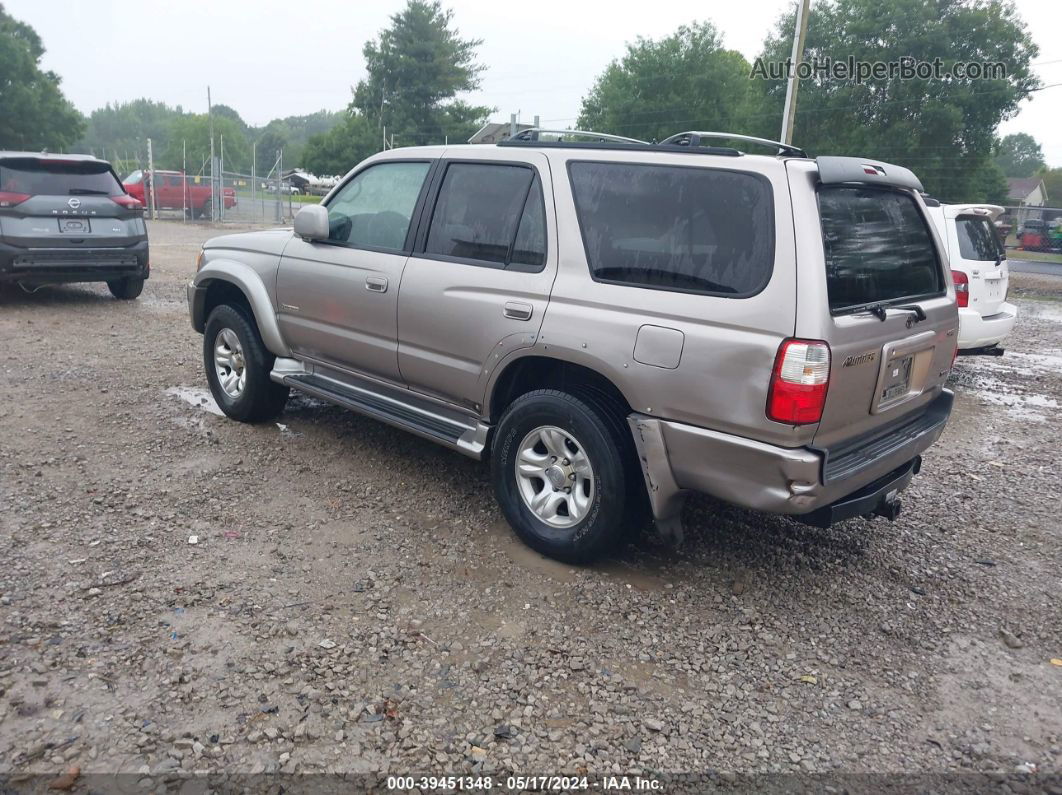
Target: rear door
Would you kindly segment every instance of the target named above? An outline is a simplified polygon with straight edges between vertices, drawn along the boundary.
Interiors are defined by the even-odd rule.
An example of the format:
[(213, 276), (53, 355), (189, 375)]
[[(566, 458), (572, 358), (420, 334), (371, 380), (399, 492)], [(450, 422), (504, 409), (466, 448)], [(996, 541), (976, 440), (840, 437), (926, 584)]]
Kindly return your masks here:
[(1009, 276), (1005, 250), (993, 226), (990, 212), (976, 208), (966, 208), (953, 213), (949, 211), (949, 253), (953, 270), (961, 270), (968, 276), (969, 290), (969, 306), (983, 316), (988, 316), (998, 313), (1007, 295)]
[(0, 161), (0, 233), (5, 243), (18, 247), (58, 249), (127, 246), (145, 233), (141, 211), (116, 202), (126, 199), (126, 193), (107, 162), (99, 161), (64, 160), (29, 158), (7, 158)]
[(813, 164), (791, 160), (790, 170), (799, 247), (799, 269), (797, 336), (828, 341), (831, 349), (831, 372), (825, 408), (815, 436), (816, 446), (827, 447), (882, 429), (920, 410), (940, 393), (949, 371), (957, 339), (958, 320), (953, 289), (946, 273), (947, 255), (917, 190), (886, 183), (861, 184), (850, 182), (819, 184)]
[(398, 302), (399, 366), (403, 378), (411, 388), (477, 411), (491, 366), (513, 350), (534, 345), (543, 319), (557, 267), (556, 245), (547, 245), (547, 240), (556, 240), (549, 163), (543, 154), (500, 151), (489, 161), (462, 158), (460, 152), (447, 151), (427, 206), (427, 220), (403, 275)]

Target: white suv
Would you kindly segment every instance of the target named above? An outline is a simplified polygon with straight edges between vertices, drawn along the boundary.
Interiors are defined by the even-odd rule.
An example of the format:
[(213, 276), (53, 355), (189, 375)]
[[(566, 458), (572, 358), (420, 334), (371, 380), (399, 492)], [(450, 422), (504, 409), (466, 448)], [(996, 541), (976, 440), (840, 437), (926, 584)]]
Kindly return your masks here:
[(1004, 247), (998, 236), (993, 222), (1003, 211), (1002, 207), (994, 205), (945, 205), (933, 206), (927, 201), (929, 212), (948, 252), (952, 277), (955, 287), (960, 322), (958, 346), (960, 355), (967, 354), (1003, 355), (1003, 348), (999, 345), (1009, 334), (1016, 320), (1017, 307), (1006, 301), (1009, 281), (1008, 266)]

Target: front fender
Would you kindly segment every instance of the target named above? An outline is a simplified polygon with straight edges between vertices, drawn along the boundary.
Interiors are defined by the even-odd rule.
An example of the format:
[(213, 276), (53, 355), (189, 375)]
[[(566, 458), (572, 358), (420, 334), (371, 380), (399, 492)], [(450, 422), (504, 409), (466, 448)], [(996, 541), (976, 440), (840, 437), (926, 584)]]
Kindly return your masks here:
[(189, 286), (189, 302), (193, 327), (201, 332), (205, 324), (206, 295), (214, 282), (227, 282), (240, 290), (249, 304), (264, 344), (269, 351), (279, 357), (291, 357), (291, 352), (281, 334), (272, 300), (260, 274), (253, 268), (243, 263), (227, 259), (212, 259), (203, 266)]

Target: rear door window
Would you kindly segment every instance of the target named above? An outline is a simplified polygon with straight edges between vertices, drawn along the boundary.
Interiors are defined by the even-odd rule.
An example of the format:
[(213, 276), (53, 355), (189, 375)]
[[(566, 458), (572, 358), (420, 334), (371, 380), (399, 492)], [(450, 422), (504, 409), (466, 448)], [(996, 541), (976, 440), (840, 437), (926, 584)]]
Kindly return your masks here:
[(594, 280), (639, 287), (747, 298), (763, 289), (771, 277), (774, 253), (774, 215), (772, 190), (766, 178), (752, 173), (708, 168), (627, 163), (572, 162), (569, 171), (589, 267)]
[(54, 196), (91, 195), (119, 196), (125, 192), (107, 163), (88, 161), (55, 161), (28, 159), (12, 159), (0, 162), (0, 190), (22, 194)]
[(989, 220), (983, 217), (960, 217), (955, 220), (961, 258), (966, 260), (995, 262), (1004, 252), (998, 236)]
[(438, 194), (425, 246), (425, 254), (528, 271), (540, 271), (545, 265), (545, 219), (541, 185), (533, 169), (523, 165), (454, 162), (448, 166)]
[(862, 187), (832, 186), (819, 189), (818, 197), (827, 272), (827, 285), (830, 309), (835, 312), (858, 308), (871, 304), (909, 300), (944, 294), (945, 288), (942, 271), (928, 226), (913, 197), (902, 192)]

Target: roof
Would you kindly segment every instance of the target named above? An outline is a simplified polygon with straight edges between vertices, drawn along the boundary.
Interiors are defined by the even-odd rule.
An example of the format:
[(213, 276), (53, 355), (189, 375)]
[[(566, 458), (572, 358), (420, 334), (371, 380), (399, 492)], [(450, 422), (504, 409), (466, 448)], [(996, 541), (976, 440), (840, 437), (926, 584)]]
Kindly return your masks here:
[(1035, 190), (1042, 185), (1042, 178), (1034, 176), (1026, 178), (1007, 178), (1008, 190), (1008, 198), (1013, 199), (1024, 199)]
[(66, 154), (39, 152), (17, 151), (10, 151), (0, 150), (0, 159), (31, 159), (61, 161), (102, 162), (108, 162), (91, 155), (77, 154)]

